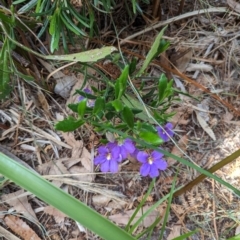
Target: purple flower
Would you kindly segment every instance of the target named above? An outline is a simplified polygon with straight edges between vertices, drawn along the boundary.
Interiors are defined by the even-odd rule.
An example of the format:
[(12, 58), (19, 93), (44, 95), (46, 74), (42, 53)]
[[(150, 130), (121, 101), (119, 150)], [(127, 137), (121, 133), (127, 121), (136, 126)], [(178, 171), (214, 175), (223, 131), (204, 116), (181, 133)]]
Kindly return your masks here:
[(172, 129), (173, 129), (173, 125), (172, 123), (168, 123), (163, 127), (156, 127), (157, 131), (158, 131), (158, 135), (162, 138), (165, 143), (167, 141), (171, 138), (169, 137), (173, 137), (174, 133)]
[(102, 172), (109, 172), (116, 173), (118, 170), (118, 164), (120, 161), (119, 155), (120, 153), (119, 149), (113, 149), (108, 143), (106, 146), (102, 146), (98, 148), (98, 151), (99, 155), (95, 157), (94, 162), (95, 165), (101, 164), (100, 168)]
[(135, 149), (136, 149), (134, 144), (132, 140), (130, 139), (124, 139), (126, 140), (122, 141), (110, 143), (109, 144), (113, 150), (114, 151), (118, 151), (119, 153), (119, 157), (121, 161), (127, 158), (128, 154), (130, 154), (134, 153)]
[[(87, 101), (87, 106), (89, 107), (93, 107), (95, 104), (95, 100), (89, 99)], [(92, 92), (89, 88), (85, 88), (83, 91), (88, 94), (92, 94)], [(78, 99), (79, 103), (80, 102), (86, 98), (83, 96), (79, 96)]]
[(143, 151), (140, 151), (137, 155), (137, 160), (142, 163), (143, 163), (140, 169), (140, 173), (142, 176), (146, 176), (148, 175), (152, 178), (154, 178), (158, 176), (159, 174), (159, 170), (165, 170), (167, 167), (167, 162), (162, 158), (163, 156), (163, 154), (157, 151), (154, 151), (150, 154), (147, 153)]

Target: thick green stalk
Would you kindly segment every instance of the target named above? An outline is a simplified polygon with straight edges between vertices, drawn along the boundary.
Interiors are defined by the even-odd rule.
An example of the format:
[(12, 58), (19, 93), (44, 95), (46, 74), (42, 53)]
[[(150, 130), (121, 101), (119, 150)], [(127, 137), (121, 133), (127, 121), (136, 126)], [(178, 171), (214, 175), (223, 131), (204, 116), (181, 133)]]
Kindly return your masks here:
[(109, 240), (133, 240), (134, 238), (122, 229), (118, 227), (114, 224), (87, 206), (70, 195), (66, 193), (38, 175), (23, 166), (0, 152), (0, 173), (11, 180), (15, 183), (28, 191), (32, 193), (42, 200), (58, 209), (70, 217), (95, 233), (104, 239)]

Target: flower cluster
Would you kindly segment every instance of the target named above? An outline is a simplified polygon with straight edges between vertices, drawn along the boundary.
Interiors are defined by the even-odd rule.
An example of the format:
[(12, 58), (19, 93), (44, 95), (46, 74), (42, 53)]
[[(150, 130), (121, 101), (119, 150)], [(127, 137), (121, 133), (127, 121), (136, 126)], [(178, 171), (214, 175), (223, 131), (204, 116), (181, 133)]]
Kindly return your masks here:
[[(164, 171), (167, 167), (167, 161), (163, 158), (163, 154), (157, 151), (148, 152), (137, 149), (135, 145), (131, 139), (126, 139), (124, 140), (110, 142), (105, 145), (98, 148), (98, 155), (95, 157), (94, 162), (95, 165), (100, 165), (101, 172), (109, 172), (116, 173), (118, 170), (119, 163), (125, 160), (130, 155), (138, 160), (142, 165), (140, 169), (140, 174), (143, 176), (149, 176), (153, 179), (159, 175), (159, 171)], [(165, 142), (169, 140), (174, 134), (173, 130), (173, 126), (171, 123), (167, 123), (164, 127), (158, 127), (156, 128), (159, 135)]]

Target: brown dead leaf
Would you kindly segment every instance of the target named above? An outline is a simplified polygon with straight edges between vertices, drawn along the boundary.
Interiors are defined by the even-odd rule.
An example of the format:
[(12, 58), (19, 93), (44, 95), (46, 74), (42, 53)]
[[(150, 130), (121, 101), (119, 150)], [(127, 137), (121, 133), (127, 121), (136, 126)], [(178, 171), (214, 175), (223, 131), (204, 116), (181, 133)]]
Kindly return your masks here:
[(177, 60), (176, 58), (176, 66), (180, 72), (184, 72), (186, 69), (189, 63), (191, 58), (192, 58), (192, 49), (188, 49), (182, 53), (181, 58), (180, 56)]
[(83, 142), (78, 140), (75, 140), (75, 139), (74, 135), (70, 132), (68, 133), (62, 133), (62, 135), (67, 144), (71, 146), (72, 147), (72, 151), (71, 158), (79, 158), (81, 156), (83, 147)]
[[(84, 173), (85, 171), (86, 175), (82, 175), (77, 177), (80, 181), (84, 181), (91, 182), (94, 180), (95, 176), (94, 174), (89, 175), (88, 173), (93, 173), (93, 165), (91, 159), (91, 155), (87, 149), (83, 146), (83, 142), (75, 139), (73, 133), (63, 133), (63, 136), (68, 145), (72, 146), (72, 154), (71, 159), (65, 162), (65, 165), (69, 167), (69, 172), (74, 173)], [(80, 161), (84, 168), (77, 166), (73, 166), (72, 162), (77, 163), (74, 159), (80, 159)]]
[(3, 239), (12, 240), (20, 240), (20, 239), (7, 230), (1, 226), (0, 227), (0, 236), (3, 237), (5, 238)]
[(111, 200), (111, 198), (103, 195), (96, 195), (92, 197), (92, 201), (94, 205), (95, 206), (102, 207), (107, 205)]
[[(59, 160), (54, 160), (43, 164), (38, 166), (38, 170), (41, 174), (42, 175), (56, 175), (69, 174), (69, 172), (63, 163), (63, 161), (66, 161), (66, 159), (57, 159)], [(63, 184), (61, 183), (63, 182), (54, 180), (54, 181), (51, 182), (56, 186), (60, 187)]]
[(63, 136), (68, 145), (70, 145), (72, 148), (72, 154), (71, 158), (77, 158), (81, 157), (81, 162), (84, 167), (85, 167), (88, 172), (92, 172), (93, 171), (91, 159), (91, 156), (88, 150), (83, 146), (83, 142), (75, 139), (74, 135), (71, 133), (63, 133)]
[(48, 117), (52, 117), (51, 112), (49, 110), (49, 105), (44, 95), (41, 90), (38, 90), (37, 94), (38, 100), (42, 109), (43, 109), (45, 113)]
[(201, 116), (199, 112), (198, 111), (194, 111), (196, 112), (197, 119), (203, 130), (215, 141), (216, 141), (216, 138), (214, 133), (210, 127), (206, 122)]
[(240, 3), (235, 2), (237, 1), (231, 0), (227, 0), (228, 5), (235, 11), (239, 13), (240, 13)]
[[(184, 152), (185, 152), (187, 147), (188, 141), (188, 137), (189, 136), (185, 135), (178, 141), (178, 144), (177, 142), (178, 147), (176, 146), (174, 146), (171, 152), (171, 154), (173, 154), (179, 157), (182, 157), (183, 153)], [(176, 160), (169, 157), (167, 158), (168, 166), (171, 166), (177, 162)], [(180, 150), (181, 148), (181, 152)]]
[(174, 225), (172, 228), (172, 230), (169, 235), (168, 234), (167, 240), (171, 240), (175, 238), (180, 236), (181, 234), (180, 229), (181, 231), (181, 225)]
[(46, 206), (43, 211), (47, 214), (48, 214), (54, 217), (54, 221), (55, 219), (56, 223), (61, 224), (65, 223), (64, 222), (64, 218), (68, 216), (66, 215), (57, 209), (51, 206)]
[(21, 197), (21, 196), (18, 195), (24, 194), (24, 190), (19, 190), (19, 191), (8, 194), (6, 194), (2, 195), (2, 200), (7, 202), (10, 205), (19, 213), (21, 213), (29, 219), (35, 221), (37, 221), (36, 215), (31, 206), (28, 202), (27, 196), (25, 195)]
[(94, 180), (93, 177), (95, 175), (91, 174), (88, 174), (88, 173), (84, 167), (76, 166), (74, 166), (69, 169), (70, 174), (71, 173), (74, 174), (78, 174), (80, 175), (75, 175), (71, 177), (79, 181), (86, 182), (92, 182)]
[(6, 225), (15, 233), (21, 237), (25, 240), (41, 240), (33, 230), (23, 221), (19, 218), (15, 216), (9, 215), (4, 218)]
[[(109, 216), (109, 219), (113, 221), (118, 224), (127, 225), (128, 222), (135, 210), (134, 208), (134, 210), (130, 210), (122, 213), (116, 214)], [(142, 225), (145, 227), (149, 227), (156, 219), (159, 215), (159, 213), (158, 212), (154, 210), (146, 217), (145, 217), (143, 221), (140, 225)], [(142, 215), (143, 214), (151, 207), (147, 206), (144, 206), (138, 213), (135, 218), (132, 222), (133, 225)]]

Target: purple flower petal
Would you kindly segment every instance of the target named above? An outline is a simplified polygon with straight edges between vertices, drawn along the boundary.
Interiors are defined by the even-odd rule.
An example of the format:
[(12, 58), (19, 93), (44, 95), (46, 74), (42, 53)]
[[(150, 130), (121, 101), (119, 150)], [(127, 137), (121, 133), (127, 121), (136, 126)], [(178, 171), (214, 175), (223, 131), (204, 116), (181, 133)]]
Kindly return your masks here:
[(154, 160), (154, 161), (160, 159), (165, 155), (157, 151), (153, 151), (151, 155)]
[(150, 170), (149, 174), (151, 178), (154, 178), (158, 176), (159, 174), (159, 172), (157, 168), (153, 163), (150, 168)]
[(100, 146), (98, 149), (98, 153), (102, 155), (105, 155), (109, 153), (109, 151), (107, 147), (105, 146)]
[(156, 128), (158, 132), (158, 134), (165, 142), (169, 140), (169, 135), (171, 138), (174, 134), (173, 129), (172, 131), (173, 127), (173, 124), (171, 123), (167, 123), (164, 127), (164, 129), (161, 128), (163, 127), (156, 127)]
[(142, 163), (147, 163), (149, 155), (145, 152), (144, 151), (140, 151), (137, 155), (137, 160)]
[(110, 160), (110, 172), (114, 173), (118, 172), (118, 165), (117, 161), (112, 160), (111, 162)]
[(132, 140), (130, 139), (125, 139), (124, 143), (123, 144), (124, 149), (125, 148), (127, 152), (131, 154), (132, 153), (135, 151), (135, 146)]
[(140, 174), (143, 176), (147, 176), (149, 173), (151, 168), (149, 164), (148, 163), (144, 163), (141, 167), (140, 170)]
[(95, 165), (102, 164), (105, 160), (106, 162), (106, 156), (104, 155), (100, 155), (94, 158), (94, 163)]
[(167, 166), (168, 166), (166, 161), (162, 159), (157, 159), (159, 160), (154, 161), (154, 163), (159, 170), (166, 170)]
[(104, 163), (102, 163), (100, 168), (102, 172), (108, 172), (110, 169), (110, 161), (106, 160)]

